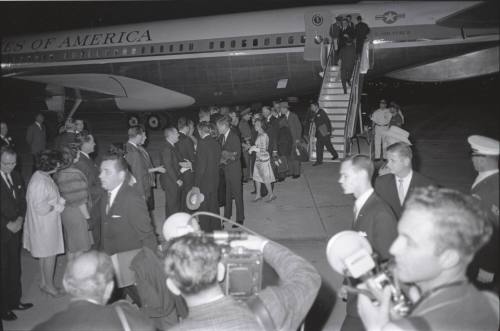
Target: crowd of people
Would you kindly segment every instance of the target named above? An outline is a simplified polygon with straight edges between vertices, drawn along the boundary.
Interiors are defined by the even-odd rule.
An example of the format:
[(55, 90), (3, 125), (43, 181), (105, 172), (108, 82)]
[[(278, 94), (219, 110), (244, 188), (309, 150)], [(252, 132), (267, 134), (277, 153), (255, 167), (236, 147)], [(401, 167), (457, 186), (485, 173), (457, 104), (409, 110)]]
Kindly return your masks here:
[[(231, 241), (231, 245), (260, 252), (279, 277), (279, 285), (264, 287), (253, 301), (242, 303), (225, 294), (219, 284), (225, 274), (220, 245), (199, 233), (223, 229), (218, 218), (201, 216), (196, 220), (181, 212), (207, 211), (218, 215), (220, 206), (224, 206), (224, 216), (231, 219), (233, 198), (236, 206), (236, 222), (242, 224), (245, 219), (242, 186), (252, 178), (254, 183), (255, 204), (264, 199), (268, 204), (276, 198), (273, 184), (288, 177), (300, 177), (302, 124), (287, 102), (277, 102), (253, 115), (249, 107), (238, 112), (225, 107), (201, 108), (198, 123), (180, 117), (176, 127), (165, 127), (159, 165), (155, 166), (145, 146), (147, 135), (141, 126), (129, 127), (127, 143), (112, 144), (98, 167), (91, 156), (95, 148), (95, 140), (82, 121), (68, 121), (52, 149), (39, 149), (47, 145), (42, 115), (38, 115), (25, 136), (35, 160), (34, 171), (27, 187), (16, 168), (17, 154), (5, 123), (0, 123), (2, 143), (1, 153), (2, 245), (2, 320), (16, 320), (15, 310), (30, 309), (33, 304), (21, 302), (20, 261), (21, 245), (39, 260), (41, 277), (40, 290), (53, 298), (69, 293), (73, 299), (69, 307), (38, 326), (34, 330), (130, 329), (215, 330), (297, 330), (313, 303), (322, 282), (319, 274), (309, 262), (282, 246), (262, 237), (250, 235), (247, 239)], [(468, 195), (444, 188), (436, 188), (436, 183), (413, 169), (413, 151), (407, 135), (400, 127), (405, 119), (395, 104), (391, 113), (381, 101), (381, 115), (373, 114), (374, 123), (382, 117), (389, 129), (382, 131), (380, 147), (386, 160), (386, 172), (374, 178), (375, 168), (372, 158), (361, 154), (348, 157), (341, 162), (339, 183), (345, 193), (355, 196), (352, 229), (364, 235), (381, 261), (395, 257), (396, 277), (411, 286), (413, 308), (407, 318), (389, 314), (391, 304), (390, 293), (381, 289), (377, 293), (378, 305), (361, 295), (346, 291), (347, 311), (342, 330), (380, 330), (391, 327), (420, 329), (422, 324), (434, 329), (454, 329), (464, 325), (479, 325), (486, 330), (498, 327), (498, 173), (499, 141), (481, 136), (469, 136), (472, 162), (479, 174)], [(329, 141), (331, 125), (316, 103), (311, 108), (316, 130), (318, 152), (325, 147), (337, 158), (337, 153)], [(152, 214), (157, 173), (165, 195), (166, 222), (154, 225)], [(130, 255), (130, 269), (135, 271), (136, 282), (127, 283), (110, 261)], [(55, 284), (54, 275), (57, 256), (65, 253), (68, 258), (62, 289)], [(204, 195), (195, 208), (188, 199), (194, 189)], [(160, 238), (154, 233), (157, 226), (164, 230)], [(316, 166), (323, 162), (319, 152)], [(472, 301), (457, 300), (465, 295)], [(482, 314), (472, 315), (478, 309)]]

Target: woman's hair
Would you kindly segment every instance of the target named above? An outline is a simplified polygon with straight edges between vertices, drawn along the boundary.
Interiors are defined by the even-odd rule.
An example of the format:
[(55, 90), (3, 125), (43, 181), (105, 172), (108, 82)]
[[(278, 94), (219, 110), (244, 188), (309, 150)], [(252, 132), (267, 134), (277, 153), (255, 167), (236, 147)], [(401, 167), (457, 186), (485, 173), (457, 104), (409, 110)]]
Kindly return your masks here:
[(79, 148), (79, 144), (69, 144), (60, 148), (61, 156), (61, 163), (60, 168), (62, 169), (70, 167), (73, 164), (76, 157), (78, 153)]
[(108, 150), (108, 154), (117, 156), (122, 157), (126, 154), (125, 151), (124, 144), (115, 142), (110, 144)]
[(55, 169), (62, 164), (62, 155), (60, 151), (47, 149), (37, 154), (36, 159), (36, 169), (38, 170), (47, 172)]

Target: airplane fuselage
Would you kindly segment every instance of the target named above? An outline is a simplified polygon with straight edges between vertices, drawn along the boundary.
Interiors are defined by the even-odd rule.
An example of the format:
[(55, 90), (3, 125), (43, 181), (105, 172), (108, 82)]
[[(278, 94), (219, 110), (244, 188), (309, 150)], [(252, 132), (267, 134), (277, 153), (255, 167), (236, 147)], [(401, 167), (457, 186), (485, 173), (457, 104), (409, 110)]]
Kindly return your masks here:
[[(194, 18), (82, 30), (68, 31), (7, 38), (2, 41), (2, 78), (14, 78), (87, 91), (114, 98), (120, 110), (147, 111), (213, 104), (237, 104), (307, 94), (317, 92), (322, 80), (318, 74), (322, 69), (319, 59), (311, 61), (305, 59), (305, 49), (311, 46), (306, 41), (310, 34), (306, 13), (317, 13), (328, 27), (333, 16), (349, 13), (359, 13), (371, 28), (370, 75), (389, 75), (401, 79), (425, 81), (462, 79), (479, 73), (475, 66), (456, 72), (457, 60), (491, 56), (491, 49), (498, 51), (498, 32), (487, 29), (467, 29), (437, 25), (436, 21), (475, 5), (475, 2), (387, 2), (298, 8)], [(446, 61), (440, 67), (448, 66), (451, 73), (436, 73), (431, 66), (437, 61)], [(422, 68), (430, 73), (423, 77)]]

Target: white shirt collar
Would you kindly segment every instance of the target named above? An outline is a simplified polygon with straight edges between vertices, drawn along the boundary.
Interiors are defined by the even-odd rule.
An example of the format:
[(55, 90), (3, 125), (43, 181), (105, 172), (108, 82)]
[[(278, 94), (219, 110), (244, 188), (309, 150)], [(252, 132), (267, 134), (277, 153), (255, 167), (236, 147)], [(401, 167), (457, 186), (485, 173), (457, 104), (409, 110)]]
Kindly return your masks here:
[(360, 211), (368, 199), (374, 191), (373, 187), (372, 189), (371, 187), (370, 189), (364, 192), (361, 196), (357, 198), (355, 202), (356, 212), (356, 219), (358, 216)]
[(499, 170), (497, 169), (492, 169), (494, 170), (482, 171), (484, 172), (479, 172), (471, 188), (473, 188), (479, 183), (486, 178), (494, 174), (499, 172)]
[(108, 193), (110, 193), (109, 202), (109, 206), (113, 206), (112, 205), (115, 199), (118, 192), (123, 184), (123, 182), (120, 184), (115, 188), (111, 191)]
[(42, 128), (42, 126), (39, 122), (35, 121), (35, 123), (41, 130)]
[(89, 155), (86, 153), (82, 151), (79, 152), (85, 156), (90, 159)]
[(228, 136), (230, 132), (230, 129), (228, 129), (224, 135), (225, 141), (227, 141)]
[(137, 148), (139, 146), (133, 142), (129, 140), (128, 143), (129, 143), (135, 147)]

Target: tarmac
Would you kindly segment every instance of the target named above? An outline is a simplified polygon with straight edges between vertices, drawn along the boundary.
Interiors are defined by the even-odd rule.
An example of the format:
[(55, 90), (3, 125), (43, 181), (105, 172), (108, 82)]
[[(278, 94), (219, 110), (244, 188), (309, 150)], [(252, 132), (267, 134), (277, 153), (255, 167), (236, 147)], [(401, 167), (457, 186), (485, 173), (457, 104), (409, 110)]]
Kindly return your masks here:
[[(312, 263), (321, 275), (323, 282), (318, 296), (305, 322), (305, 330), (339, 330), (345, 314), (345, 304), (337, 298), (336, 290), (341, 287), (342, 277), (334, 272), (328, 265), (325, 254), (326, 243), (335, 233), (351, 228), (353, 197), (344, 195), (338, 182), (339, 162), (330, 162), (314, 168), (311, 162), (302, 163), (302, 176), (297, 179), (287, 178), (285, 182), (275, 184), (275, 193), (278, 198), (270, 203), (262, 202), (252, 203), (253, 196), (250, 192), (254, 189), (251, 183), (244, 184), (245, 226), (271, 239), (283, 244)], [(406, 129), (411, 132), (410, 138), (414, 143), (414, 149), (418, 157), (415, 161), (420, 172), (434, 179), (441, 185), (467, 192), (475, 176), (469, 157), (469, 149), (465, 138), (470, 134), (485, 134), (498, 139), (498, 127), (496, 109), (488, 105), (445, 105), (421, 105), (405, 107)], [(28, 330), (66, 307), (70, 299), (66, 296), (56, 299), (44, 296), (38, 288), (40, 277), (38, 263), (26, 250), (22, 251), (22, 266), (23, 302), (33, 302), (34, 308), (24, 311), (16, 311), (18, 320), (10, 322), (3, 322), (4, 330)], [(82, 113), (78, 116), (89, 121), (99, 146), (99, 153), (105, 151), (109, 142), (126, 141), (126, 123), (123, 114)], [(28, 117), (17, 119), (11, 130), (16, 141), (23, 141), (25, 129), (30, 122)], [(148, 149), (155, 161), (163, 140), (160, 132), (150, 133)], [(154, 217), (157, 224), (163, 220), (164, 200), (162, 189), (155, 190), (156, 209)], [(66, 260), (64, 256), (59, 256), (56, 271), (56, 284), (60, 286)], [(25, 161), (22, 168), (25, 178), (29, 177), (31, 165)], [(470, 111), (478, 111), (477, 115), (471, 122)], [(30, 160), (28, 155), (22, 155), (23, 160)], [(362, 151), (366, 150), (366, 145), (362, 145)]]

